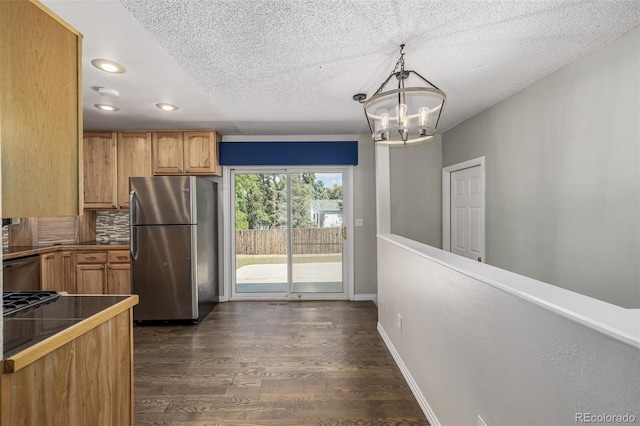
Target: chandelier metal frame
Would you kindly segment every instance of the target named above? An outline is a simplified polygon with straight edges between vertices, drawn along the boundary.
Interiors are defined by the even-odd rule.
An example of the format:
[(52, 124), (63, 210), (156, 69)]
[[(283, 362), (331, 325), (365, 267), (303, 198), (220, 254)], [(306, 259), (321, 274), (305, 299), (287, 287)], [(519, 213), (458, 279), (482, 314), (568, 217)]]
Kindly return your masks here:
[[(404, 53), (404, 43), (400, 47), (400, 56), (388, 78), (383, 82), (371, 98), (367, 99), (365, 94), (354, 95), (353, 99), (363, 104), (365, 114), (374, 142), (387, 145), (416, 143), (430, 139), (435, 134), (446, 99), (445, 93), (432, 83), (414, 70), (405, 70)], [(397, 81), (397, 88), (384, 91), (387, 85), (394, 77)], [(418, 83), (413, 86), (405, 87), (408, 81)]]

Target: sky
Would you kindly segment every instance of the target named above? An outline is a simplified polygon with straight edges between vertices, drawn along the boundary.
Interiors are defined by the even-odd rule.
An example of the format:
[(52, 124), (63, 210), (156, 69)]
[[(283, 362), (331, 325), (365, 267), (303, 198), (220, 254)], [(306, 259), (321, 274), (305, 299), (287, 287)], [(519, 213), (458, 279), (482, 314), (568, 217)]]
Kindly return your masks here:
[(316, 177), (316, 180), (319, 180), (323, 182), (325, 187), (330, 188), (336, 185), (342, 185), (342, 173), (315, 173)]

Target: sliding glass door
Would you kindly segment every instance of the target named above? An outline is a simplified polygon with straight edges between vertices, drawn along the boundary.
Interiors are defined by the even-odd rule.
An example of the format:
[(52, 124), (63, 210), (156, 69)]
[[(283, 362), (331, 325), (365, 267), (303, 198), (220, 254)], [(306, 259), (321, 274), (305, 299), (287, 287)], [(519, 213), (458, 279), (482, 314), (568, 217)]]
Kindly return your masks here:
[(234, 217), (234, 269), (232, 298), (322, 298), (347, 299), (348, 293), (344, 279), (346, 267), (345, 249), (347, 238), (345, 216), (345, 171), (341, 169), (281, 169), (277, 170), (244, 171), (234, 170), (232, 174)]

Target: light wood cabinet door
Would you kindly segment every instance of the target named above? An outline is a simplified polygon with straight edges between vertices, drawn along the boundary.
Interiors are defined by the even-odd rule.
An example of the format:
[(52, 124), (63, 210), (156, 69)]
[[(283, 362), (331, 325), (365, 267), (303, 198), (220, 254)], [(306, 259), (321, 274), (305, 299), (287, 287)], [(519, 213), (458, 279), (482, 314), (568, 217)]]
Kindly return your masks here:
[(205, 174), (209, 175), (216, 174), (219, 168), (217, 154), (217, 132), (184, 132), (184, 169), (186, 174)]
[(158, 175), (183, 174), (184, 170), (184, 159), (183, 136), (183, 132), (154, 132), (152, 135), (153, 174)]
[(78, 264), (76, 268), (76, 276), (77, 290), (78, 294), (104, 294), (106, 289), (107, 279), (107, 269), (105, 264)]
[(118, 136), (117, 154), (118, 158), (118, 204), (120, 208), (129, 208), (129, 177), (143, 177), (152, 176), (151, 143), (151, 132), (120, 132)]
[(57, 291), (65, 291), (71, 294), (77, 294), (76, 273), (76, 264), (75, 259), (74, 252), (70, 251), (63, 251), (59, 253), (61, 257), (60, 262), (61, 271), (60, 275), (62, 288)]
[(81, 205), (79, 149), (82, 135), (81, 35), (36, 1), (0, 1), (0, 107), (1, 173), (2, 217), (32, 217), (78, 215), (83, 210)]
[(117, 189), (116, 182), (117, 178), (116, 174), (117, 162), (116, 134), (109, 132), (107, 133), (85, 133), (83, 140), (84, 196), (84, 202), (85, 208), (102, 209), (108, 209), (117, 208)]
[(47, 291), (60, 291), (61, 283), (61, 258), (59, 252), (40, 254), (41, 285), (41, 289)]
[(114, 264), (109, 264), (108, 268), (107, 291), (108, 294), (131, 294), (130, 265), (129, 263), (118, 263)]
[(57, 251), (52, 253), (48, 253), (40, 255), (41, 267), (41, 289), (47, 291), (64, 291), (70, 294), (77, 294), (75, 271), (76, 266), (72, 251)]

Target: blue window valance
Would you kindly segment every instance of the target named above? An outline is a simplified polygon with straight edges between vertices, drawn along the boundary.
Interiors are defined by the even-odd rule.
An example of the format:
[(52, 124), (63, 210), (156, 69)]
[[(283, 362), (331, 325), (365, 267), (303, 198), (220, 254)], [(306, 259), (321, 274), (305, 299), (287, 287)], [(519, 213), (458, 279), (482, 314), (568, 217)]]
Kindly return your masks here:
[(357, 141), (286, 141), (284, 142), (219, 142), (220, 164), (224, 166), (283, 166), (306, 165), (358, 165), (358, 154)]

